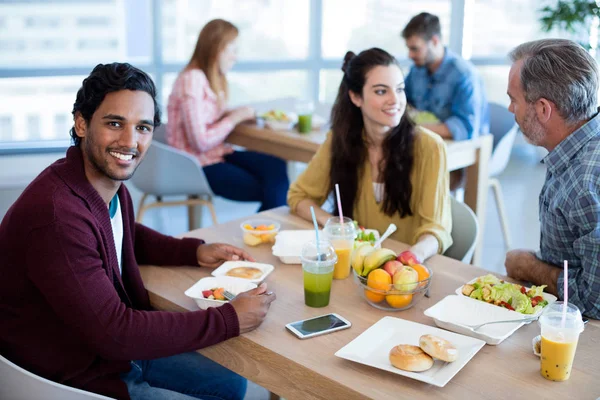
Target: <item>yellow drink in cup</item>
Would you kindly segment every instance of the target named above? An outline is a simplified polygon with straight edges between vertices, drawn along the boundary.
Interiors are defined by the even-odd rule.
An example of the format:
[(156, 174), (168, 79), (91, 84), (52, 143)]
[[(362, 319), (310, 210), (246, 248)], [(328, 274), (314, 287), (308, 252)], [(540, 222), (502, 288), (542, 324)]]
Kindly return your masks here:
[(583, 331), (583, 323), (581, 314), (578, 308), (572, 304), (568, 304), (566, 312), (563, 320), (563, 302), (556, 302), (547, 306), (543, 314), (540, 316), (539, 323), (541, 327), (541, 355), (540, 372), (543, 377), (549, 380), (556, 381), (564, 381), (569, 379), (580, 333)]
[(542, 337), (541, 346), (542, 350), (541, 361), (541, 374), (547, 379), (554, 381), (563, 381), (568, 379), (570, 375), (575, 354), (578, 342), (578, 340), (566, 343), (564, 342), (555, 342), (543, 336)]
[(338, 259), (334, 268), (333, 279), (345, 279), (350, 275), (351, 261), (351, 255), (356, 235), (355, 227), (353, 222), (350, 218), (345, 217), (341, 221), (339, 217), (332, 217), (327, 222), (324, 228), (324, 233), (327, 240), (330, 241), (337, 255)]
[(344, 248), (348, 243), (343, 241), (338, 241), (338, 243), (332, 242), (334, 248), (338, 258), (337, 262), (334, 267), (333, 276), (334, 279), (344, 279), (348, 277), (350, 273), (351, 261), (351, 257), (352, 247), (348, 247)]

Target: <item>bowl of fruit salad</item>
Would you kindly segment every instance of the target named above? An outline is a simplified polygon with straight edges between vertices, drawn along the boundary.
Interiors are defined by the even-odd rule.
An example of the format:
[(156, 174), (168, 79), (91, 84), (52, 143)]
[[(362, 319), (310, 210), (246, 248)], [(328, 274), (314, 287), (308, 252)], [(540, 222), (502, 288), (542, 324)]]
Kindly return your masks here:
[(357, 235), (355, 239), (354, 248), (358, 247), (361, 243), (369, 243), (374, 245), (376, 241), (381, 237), (378, 231), (374, 229), (366, 229), (362, 226), (360, 226), (356, 220), (352, 222), (354, 222), (355, 228)]
[(258, 116), (263, 119), (267, 127), (273, 130), (291, 130), (296, 123), (298, 118), (295, 114), (287, 112), (280, 110), (271, 110)]
[(185, 291), (185, 295), (191, 298), (195, 301), (199, 308), (204, 309), (211, 307), (218, 307), (229, 301), (225, 299), (224, 291), (228, 291), (234, 295), (256, 288), (258, 286), (246, 279), (224, 276), (210, 277), (202, 278), (191, 287)]
[(256, 246), (265, 243), (275, 243), (275, 237), (281, 228), (280, 224), (274, 221), (270, 220), (252, 219), (254, 220), (247, 220), (241, 223), (240, 227), (242, 231), (244, 243), (249, 246)]

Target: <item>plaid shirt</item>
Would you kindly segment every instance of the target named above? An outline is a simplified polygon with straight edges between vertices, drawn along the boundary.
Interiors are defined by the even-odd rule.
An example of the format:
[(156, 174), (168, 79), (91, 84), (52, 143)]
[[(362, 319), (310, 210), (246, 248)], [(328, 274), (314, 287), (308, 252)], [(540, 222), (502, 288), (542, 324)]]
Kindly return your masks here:
[(223, 156), (233, 152), (232, 147), (223, 143), (225, 139), (234, 128), (234, 123), (227, 117), (223, 117), (224, 109), (220, 107), (218, 99), (212, 90), (204, 73), (198, 69), (189, 69), (182, 72), (176, 80), (168, 102), (168, 108), (167, 141), (169, 145), (194, 155), (199, 161), (202, 166), (206, 166), (224, 161)]
[[(551, 152), (543, 160), (547, 167), (546, 180), (539, 197), (541, 233), (539, 258), (545, 262), (562, 268), (564, 260), (568, 260), (569, 270), (568, 284), (569, 301), (578, 306), (582, 312), (593, 318), (600, 318), (600, 113), (586, 124), (566, 138)], [(564, 299), (564, 279), (562, 273), (557, 282), (559, 298)]]

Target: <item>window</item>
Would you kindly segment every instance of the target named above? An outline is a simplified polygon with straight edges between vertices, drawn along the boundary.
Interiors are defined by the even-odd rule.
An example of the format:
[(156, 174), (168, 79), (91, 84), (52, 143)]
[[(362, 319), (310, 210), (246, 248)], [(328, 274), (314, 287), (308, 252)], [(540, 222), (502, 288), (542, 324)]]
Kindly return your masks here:
[[(564, 32), (543, 33), (541, 27), (539, 10), (546, 3), (539, 0), (478, 0), (473, 2), (473, 30), (472, 41), (473, 47), (472, 51), (473, 57), (505, 57), (515, 46), (528, 41), (551, 37), (566, 37)], [(575, 40), (576, 37), (569, 37)]]
[(450, 16), (451, 0), (354, 0), (350, 8), (347, 0), (324, 0), (323, 5), (322, 49), (324, 58), (342, 58), (348, 49), (356, 53), (372, 47), (379, 47), (389, 52), (399, 58), (407, 58), (407, 51), (400, 32), (412, 17), (424, 11), (431, 11), (439, 17), (442, 27), (442, 36), (444, 43), (448, 43), (450, 28)]
[[(275, 98), (290, 97), (302, 98), (309, 97), (308, 89), (309, 75), (305, 70), (288, 70), (286, 71), (262, 72), (233, 72), (229, 73), (228, 78), (230, 97), (229, 102), (232, 107), (270, 100)], [(163, 79), (162, 104), (163, 118), (166, 122), (167, 116), (167, 112), (168, 98), (176, 78), (178, 74), (166, 74)]]
[[(8, 78), (0, 79), (0, 110), (2, 110), (2, 118), (0, 118), (0, 128), (3, 132), (0, 137), (3, 142), (62, 140), (68, 141), (70, 137), (68, 131), (72, 123), (71, 112), (77, 91), (84, 77), (50, 77), (28, 78)], [(4, 126), (10, 126), (10, 136), (4, 132)]]
[[(0, 68), (23, 68), (93, 66), (101, 62), (124, 61), (138, 62), (151, 60), (151, 44), (150, 2), (145, 0), (119, 0), (41, 1), (15, 2), (0, 2), (0, 13), (3, 17), (0, 26), (0, 50), (3, 54), (0, 58)], [(132, 32), (143, 36), (144, 44), (131, 41)]]
[(201, 29), (209, 21), (216, 18), (224, 18), (236, 25), (240, 31), (238, 39), (238, 55), (240, 60), (277, 60), (304, 59), (308, 57), (309, 23), (309, 0), (214, 0), (190, 1), (162, 0), (162, 28), (163, 58), (168, 61), (187, 62), (191, 56)]
[(477, 67), (484, 83), (488, 102), (492, 102), (507, 106), (508, 107), (510, 100), (507, 94), (508, 80), (510, 65), (503, 65), (499, 66), (481, 66)]

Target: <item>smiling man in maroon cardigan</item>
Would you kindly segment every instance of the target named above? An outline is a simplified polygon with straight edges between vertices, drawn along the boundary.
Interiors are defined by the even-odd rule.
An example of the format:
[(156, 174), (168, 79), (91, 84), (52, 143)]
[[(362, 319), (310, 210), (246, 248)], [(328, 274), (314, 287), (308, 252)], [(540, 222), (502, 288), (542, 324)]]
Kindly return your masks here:
[(203, 357), (194, 351), (223, 341), (255, 328), (262, 322), (275, 296), (263, 286), (240, 295), (233, 301), (218, 308), (184, 313), (152, 311), (137, 264), (172, 265), (195, 265), (214, 268), (226, 260), (251, 259), (243, 250), (224, 244), (204, 244), (202, 240), (172, 238), (135, 223), (131, 198), (123, 182), (131, 177), (150, 145), (154, 128), (161, 123), (154, 84), (146, 74), (128, 64), (115, 63), (97, 66), (79, 89), (73, 109), (74, 126), (70, 133), (75, 144), (68, 149), (66, 157), (52, 164), (33, 181), (6, 214), (0, 226), (0, 327), (0, 351), (2, 355), (33, 373), (63, 384), (118, 398), (186, 399), (195, 398), (243, 398), (247, 384), (243, 378)]

